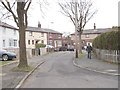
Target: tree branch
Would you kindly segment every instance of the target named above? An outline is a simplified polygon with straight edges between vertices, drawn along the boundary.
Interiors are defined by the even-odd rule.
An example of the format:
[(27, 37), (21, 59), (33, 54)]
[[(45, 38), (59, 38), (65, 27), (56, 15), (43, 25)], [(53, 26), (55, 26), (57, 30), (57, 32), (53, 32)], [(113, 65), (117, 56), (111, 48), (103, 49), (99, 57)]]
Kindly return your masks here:
[[(18, 20), (17, 22), (18, 19), (14, 13), (13, 12), (10, 6), (10, 3), (8, 1), (6, 6), (4, 2), (1, 2), (4, 7), (12, 14), (15, 22), (16, 22), (16, 23), (18, 27)], [(8, 6), (7, 7), (7, 5), (8, 5)]]

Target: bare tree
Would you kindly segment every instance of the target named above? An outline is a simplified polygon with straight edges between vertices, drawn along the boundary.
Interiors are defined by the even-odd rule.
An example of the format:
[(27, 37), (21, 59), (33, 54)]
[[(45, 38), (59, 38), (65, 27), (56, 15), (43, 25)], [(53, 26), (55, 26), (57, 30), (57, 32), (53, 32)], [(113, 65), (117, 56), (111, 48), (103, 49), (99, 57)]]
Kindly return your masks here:
[[(75, 0), (71, 0), (68, 2), (69, 1), (59, 2), (58, 3), (62, 10), (61, 9), (61, 13), (70, 18), (70, 19), (73, 23), (76, 28), (77, 25), (77, 32), (79, 36), (79, 52), (82, 53), (82, 43), (81, 36), (83, 32), (85, 26), (88, 22), (94, 15), (97, 11), (98, 10), (92, 10), (93, 3), (91, 1), (83, 0), (77, 0), (79, 1)], [(77, 13), (77, 18), (76, 16)], [(76, 4), (78, 5), (75, 5)]]
[[(13, 3), (8, 0), (1, 0), (1, 3), (4, 8), (10, 13), (12, 14), (10, 15), (12, 15), (14, 20), (16, 24), (19, 29), (19, 52), (20, 56), (19, 54), (20, 58), (18, 67), (20, 68), (23, 67), (28, 67), (28, 65), (26, 53), (26, 45), (25, 38), (26, 40), (25, 35), (25, 30), (27, 27), (28, 23), (27, 18), (28, 20), (27, 16), (27, 12), (30, 6), (32, 0), (15, 0)], [(17, 8), (15, 12), (13, 9), (13, 6)]]

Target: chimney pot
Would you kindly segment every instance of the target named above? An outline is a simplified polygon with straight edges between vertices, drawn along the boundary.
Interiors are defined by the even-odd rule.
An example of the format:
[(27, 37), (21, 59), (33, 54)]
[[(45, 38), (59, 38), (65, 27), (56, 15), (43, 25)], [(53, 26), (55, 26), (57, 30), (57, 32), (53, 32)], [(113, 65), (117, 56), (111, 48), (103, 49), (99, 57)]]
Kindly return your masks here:
[(94, 22), (94, 29), (96, 29), (96, 24)]
[(41, 28), (41, 25), (39, 21), (38, 23), (38, 27)]

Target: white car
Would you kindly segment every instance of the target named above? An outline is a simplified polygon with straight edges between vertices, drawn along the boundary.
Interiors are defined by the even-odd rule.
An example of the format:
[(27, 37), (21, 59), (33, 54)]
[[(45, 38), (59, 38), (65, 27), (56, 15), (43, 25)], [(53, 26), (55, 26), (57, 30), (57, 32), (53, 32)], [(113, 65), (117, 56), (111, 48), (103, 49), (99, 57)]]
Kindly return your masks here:
[(50, 45), (46, 45), (45, 49), (46, 48), (54, 48), (54, 46)]

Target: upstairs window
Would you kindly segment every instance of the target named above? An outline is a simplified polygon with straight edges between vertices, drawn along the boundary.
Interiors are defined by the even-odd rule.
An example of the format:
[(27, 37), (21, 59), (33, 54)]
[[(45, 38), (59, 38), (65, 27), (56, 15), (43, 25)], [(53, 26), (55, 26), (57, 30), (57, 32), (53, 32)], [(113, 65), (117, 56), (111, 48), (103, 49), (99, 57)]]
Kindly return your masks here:
[(33, 33), (31, 32), (29, 32), (29, 36), (32, 36)]
[(60, 33), (58, 36), (59, 40), (61, 37)]
[(52, 38), (52, 33), (49, 33), (49, 38)]
[(41, 37), (44, 37), (44, 33), (41, 33)]

